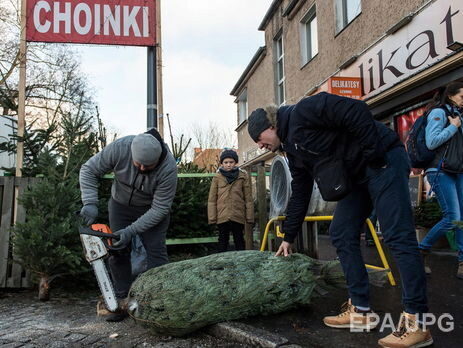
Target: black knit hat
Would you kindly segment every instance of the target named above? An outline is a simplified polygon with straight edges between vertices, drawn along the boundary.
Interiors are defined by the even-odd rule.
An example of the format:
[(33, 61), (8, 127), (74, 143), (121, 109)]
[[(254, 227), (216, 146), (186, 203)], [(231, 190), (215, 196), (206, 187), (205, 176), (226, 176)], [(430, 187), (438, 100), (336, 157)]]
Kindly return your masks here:
[(222, 164), (225, 159), (228, 158), (229, 158), (233, 159), (237, 164), (238, 162), (238, 155), (235, 150), (227, 149), (222, 152), (220, 156), (220, 163)]
[(258, 108), (252, 112), (248, 119), (248, 132), (250, 136), (254, 141), (254, 142), (258, 142), (261, 133), (272, 126), (267, 116), (267, 112), (262, 108)]

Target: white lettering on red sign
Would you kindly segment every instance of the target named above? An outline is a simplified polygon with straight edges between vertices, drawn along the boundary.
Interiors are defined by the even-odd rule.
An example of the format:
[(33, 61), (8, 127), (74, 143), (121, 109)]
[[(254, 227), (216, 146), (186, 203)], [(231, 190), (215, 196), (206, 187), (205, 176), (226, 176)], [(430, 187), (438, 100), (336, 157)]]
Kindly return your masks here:
[(343, 80), (332, 80), (332, 87), (339, 88), (358, 88), (360, 87), (360, 83), (359, 81)]
[(155, 45), (155, 1), (149, 2), (142, 0), (122, 0), (115, 4), (113, 0), (82, 0), (76, 1), (28, 0), (27, 33), (27, 41), (91, 43), (101, 44), (99, 43), (130, 45)]

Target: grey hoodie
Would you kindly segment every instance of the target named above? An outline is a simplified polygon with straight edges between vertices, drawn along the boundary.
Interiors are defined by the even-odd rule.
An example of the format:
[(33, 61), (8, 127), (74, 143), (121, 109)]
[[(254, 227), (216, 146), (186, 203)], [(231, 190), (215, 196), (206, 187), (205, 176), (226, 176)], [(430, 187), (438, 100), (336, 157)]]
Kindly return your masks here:
[(114, 179), (111, 190), (112, 199), (121, 204), (128, 206), (152, 206), (149, 210), (128, 227), (135, 233), (143, 233), (160, 222), (168, 215), (176, 192), (177, 180), (177, 166), (172, 154), (168, 151), (164, 160), (153, 171), (146, 174), (141, 174), (132, 162), (131, 145), (134, 136), (126, 136), (115, 141), (107, 146), (103, 150), (92, 157), (81, 167), (79, 179), (83, 204), (96, 204), (98, 200), (98, 180), (107, 173), (114, 172)]

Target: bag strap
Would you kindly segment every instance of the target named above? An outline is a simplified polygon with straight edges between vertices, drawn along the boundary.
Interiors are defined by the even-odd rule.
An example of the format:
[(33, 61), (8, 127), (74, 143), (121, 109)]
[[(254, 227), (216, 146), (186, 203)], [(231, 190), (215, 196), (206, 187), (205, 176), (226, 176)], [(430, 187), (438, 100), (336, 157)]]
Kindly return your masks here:
[[(430, 186), (430, 188), (427, 194), (427, 197), (429, 197), (435, 186), (437, 179), (438, 175), (441, 170), (449, 149), (450, 142), (450, 138), (446, 143), (446, 147), (442, 157), (439, 162), (438, 165), (435, 178), (434, 179)], [(448, 116), (453, 116), (454, 114), (444, 105), (437, 107), (443, 109), (447, 117)], [(426, 123), (427, 121), (427, 117), (432, 109), (427, 113), (426, 118)], [(449, 123), (448, 118), (446, 121), (446, 125)]]

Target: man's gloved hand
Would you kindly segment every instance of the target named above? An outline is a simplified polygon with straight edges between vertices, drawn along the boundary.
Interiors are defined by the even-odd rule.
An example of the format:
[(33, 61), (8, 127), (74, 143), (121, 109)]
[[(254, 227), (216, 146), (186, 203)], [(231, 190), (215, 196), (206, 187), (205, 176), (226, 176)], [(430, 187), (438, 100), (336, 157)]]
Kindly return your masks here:
[(87, 204), (82, 207), (80, 214), (85, 225), (89, 225), (93, 224), (98, 216), (98, 208), (96, 204)]
[(112, 246), (118, 248), (124, 248), (128, 246), (131, 242), (132, 237), (137, 233), (130, 228), (128, 227), (114, 232), (114, 235), (119, 237), (119, 239), (113, 239), (112, 242)]

